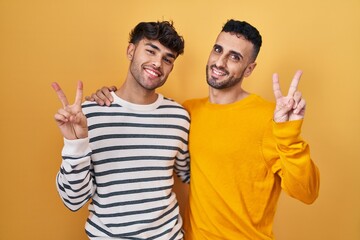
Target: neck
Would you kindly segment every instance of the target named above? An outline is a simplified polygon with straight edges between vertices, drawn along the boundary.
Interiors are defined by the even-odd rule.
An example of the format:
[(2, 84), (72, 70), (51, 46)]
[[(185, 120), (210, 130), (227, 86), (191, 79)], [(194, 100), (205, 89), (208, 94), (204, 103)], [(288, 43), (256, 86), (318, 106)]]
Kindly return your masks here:
[(221, 89), (217, 89), (210, 87), (209, 88), (209, 101), (214, 104), (230, 104), (239, 101), (243, 99), (249, 95), (249, 93), (245, 91), (241, 88), (237, 89), (235, 88)]
[(121, 87), (115, 92), (115, 94), (124, 100), (134, 104), (138, 104), (145, 105), (154, 103), (157, 99), (158, 98), (158, 94), (153, 90), (148, 90), (138, 85), (136, 86), (132, 85), (129, 81), (125, 81)]

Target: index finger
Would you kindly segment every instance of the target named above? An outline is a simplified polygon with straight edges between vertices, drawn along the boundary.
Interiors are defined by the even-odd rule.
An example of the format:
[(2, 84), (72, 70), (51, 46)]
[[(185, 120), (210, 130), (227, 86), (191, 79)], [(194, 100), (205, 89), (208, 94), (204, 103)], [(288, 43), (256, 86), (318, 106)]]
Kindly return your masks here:
[(300, 70), (298, 70), (295, 74), (290, 85), (288, 92), (288, 96), (293, 96), (294, 94), (297, 90), (298, 85), (302, 74), (302, 71)]
[(273, 90), (275, 98), (276, 99), (278, 99), (282, 97), (282, 95), (280, 87), (279, 81), (278, 77), (279, 78), (277, 73), (274, 73), (273, 76)]
[(54, 82), (51, 85), (52, 87), (55, 91), (64, 108), (69, 105), (68, 101), (64, 93), (58, 83)]
[(76, 93), (75, 102), (76, 105), (81, 105), (82, 101), (83, 93), (83, 85), (82, 81), (78, 81), (77, 89)]

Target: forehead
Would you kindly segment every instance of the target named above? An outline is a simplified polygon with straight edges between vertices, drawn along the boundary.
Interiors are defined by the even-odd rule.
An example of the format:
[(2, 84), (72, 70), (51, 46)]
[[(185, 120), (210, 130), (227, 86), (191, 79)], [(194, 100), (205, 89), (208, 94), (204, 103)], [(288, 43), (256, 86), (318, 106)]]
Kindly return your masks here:
[(253, 49), (253, 45), (250, 41), (246, 40), (243, 36), (228, 32), (221, 32), (218, 36), (215, 43), (223, 48), (223, 51), (233, 51), (238, 52), (244, 54), (244, 56), (251, 53)]

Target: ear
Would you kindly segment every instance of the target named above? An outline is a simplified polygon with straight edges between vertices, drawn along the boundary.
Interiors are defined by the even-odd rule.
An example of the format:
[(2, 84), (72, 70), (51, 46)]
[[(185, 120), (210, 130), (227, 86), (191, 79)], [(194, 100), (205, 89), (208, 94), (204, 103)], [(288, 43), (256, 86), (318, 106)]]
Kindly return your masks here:
[(132, 43), (130, 43), (127, 48), (127, 56), (129, 60), (132, 60), (133, 58), (134, 53), (135, 49), (135, 45)]
[(244, 75), (244, 77), (248, 77), (250, 76), (252, 72), (255, 68), (257, 64), (256, 62), (252, 62), (254, 63), (250, 63), (245, 70)]

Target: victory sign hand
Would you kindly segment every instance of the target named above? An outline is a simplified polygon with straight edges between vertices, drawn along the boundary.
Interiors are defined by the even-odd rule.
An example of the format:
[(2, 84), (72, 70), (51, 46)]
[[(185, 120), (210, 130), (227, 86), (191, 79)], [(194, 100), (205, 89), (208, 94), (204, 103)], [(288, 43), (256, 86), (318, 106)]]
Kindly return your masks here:
[(300, 70), (295, 73), (286, 97), (282, 95), (280, 87), (278, 74), (275, 73), (273, 76), (273, 89), (276, 101), (276, 107), (274, 113), (274, 122), (283, 122), (295, 120), (303, 119), (305, 114), (305, 109), (306, 103), (302, 96), (301, 92), (297, 91), (297, 89), (302, 73)]
[(83, 138), (87, 138), (88, 134), (87, 120), (82, 111), (82, 107), (81, 107), (83, 91), (83, 84), (79, 80), (76, 93), (75, 102), (71, 105), (69, 105), (68, 101), (64, 93), (60, 87), (56, 82), (52, 83), (52, 87), (55, 91), (57, 93), (58, 97), (62, 104), (64, 108), (60, 108), (54, 117), (62, 134), (63, 134), (64, 138), (71, 140)]

